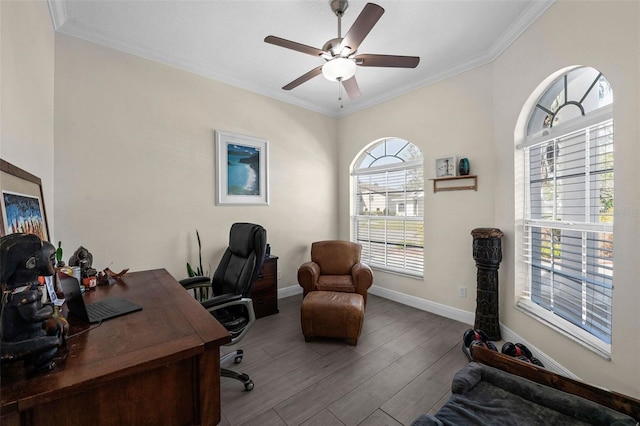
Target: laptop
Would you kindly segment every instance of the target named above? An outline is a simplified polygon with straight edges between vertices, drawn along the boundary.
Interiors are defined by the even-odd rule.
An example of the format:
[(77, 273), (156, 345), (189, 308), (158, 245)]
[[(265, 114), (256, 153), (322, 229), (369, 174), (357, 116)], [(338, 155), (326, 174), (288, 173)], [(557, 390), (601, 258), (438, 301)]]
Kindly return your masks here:
[(79, 282), (75, 277), (59, 272), (58, 275), (68, 308), (72, 314), (89, 323), (95, 323), (137, 311), (142, 310), (142, 307), (125, 299), (113, 297), (89, 304), (85, 304)]

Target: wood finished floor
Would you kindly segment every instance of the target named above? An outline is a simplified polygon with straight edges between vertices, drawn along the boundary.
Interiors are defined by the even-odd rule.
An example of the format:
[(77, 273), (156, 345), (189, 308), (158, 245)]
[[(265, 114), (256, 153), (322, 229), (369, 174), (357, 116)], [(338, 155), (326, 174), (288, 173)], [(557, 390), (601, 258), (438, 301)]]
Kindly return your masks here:
[[(244, 359), (240, 365), (229, 364), (224, 366), (249, 374), (256, 385), (253, 391), (246, 392), (241, 382), (226, 378), (221, 378), (222, 425), (289, 426), (293, 425), (322, 426), (360, 425), (367, 426), (387, 425), (391, 426), (408, 425), (423, 412), (434, 413), (449, 398), (452, 376), (468, 362), (460, 348), (463, 332), (471, 326), (369, 294), (363, 329), (357, 346), (351, 346), (341, 341), (325, 339), (305, 342), (300, 325), (300, 309), (302, 294), (278, 300), (280, 313), (259, 319), (238, 347), (244, 349)], [(229, 348), (222, 348), (224, 354)]]

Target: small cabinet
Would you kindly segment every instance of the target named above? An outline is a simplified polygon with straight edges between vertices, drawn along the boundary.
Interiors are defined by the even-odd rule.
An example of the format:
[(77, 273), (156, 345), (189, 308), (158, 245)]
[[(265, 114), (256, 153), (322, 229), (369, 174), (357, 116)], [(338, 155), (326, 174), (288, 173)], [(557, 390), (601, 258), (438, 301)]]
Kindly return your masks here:
[(278, 313), (277, 296), (277, 256), (271, 256), (265, 259), (262, 269), (252, 289), (251, 296), (256, 317), (259, 318)]

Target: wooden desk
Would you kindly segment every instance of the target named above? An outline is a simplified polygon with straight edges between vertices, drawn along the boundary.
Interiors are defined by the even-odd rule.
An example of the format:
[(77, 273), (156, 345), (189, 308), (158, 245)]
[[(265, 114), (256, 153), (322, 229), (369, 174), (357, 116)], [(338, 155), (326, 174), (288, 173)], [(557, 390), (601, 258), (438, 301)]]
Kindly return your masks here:
[[(149, 424), (196, 425), (216, 425), (220, 420), (220, 377), (219, 346), (230, 342), (230, 334), (205, 310), (164, 270), (127, 273), (120, 282), (87, 293), (84, 300), (88, 303), (112, 296), (124, 297), (142, 306), (144, 310), (106, 321), (100, 325), (70, 339), (55, 370), (29, 379), (25, 378), (21, 362), (2, 365), (0, 423), (4, 425), (130, 425)], [(72, 332), (77, 330), (71, 317)]]

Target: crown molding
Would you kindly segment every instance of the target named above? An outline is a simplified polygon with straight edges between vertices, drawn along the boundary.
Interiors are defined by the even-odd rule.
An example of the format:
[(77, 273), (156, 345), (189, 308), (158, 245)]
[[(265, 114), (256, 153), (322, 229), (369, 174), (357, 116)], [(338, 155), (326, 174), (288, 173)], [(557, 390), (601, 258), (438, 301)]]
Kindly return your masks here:
[(411, 92), (495, 61), (503, 51), (507, 48), (555, 2), (555, 0), (544, 0), (536, 1), (502, 34), (498, 40), (484, 52), (466, 61), (450, 66), (445, 69), (435, 70), (421, 80), (413, 84), (396, 86), (394, 92), (371, 98), (354, 106), (346, 104), (339, 112), (332, 108), (325, 108), (312, 103), (300, 100), (280, 90), (258, 87), (236, 79), (232, 77), (170, 55), (165, 55), (157, 51), (152, 46), (138, 46), (86, 28), (68, 17), (65, 0), (48, 0), (54, 27), (57, 32), (98, 44), (110, 48), (167, 65), (174, 67), (242, 89), (246, 90), (334, 118), (341, 118), (402, 96)]
[(519, 38), (522, 33), (541, 16), (545, 13), (548, 8), (556, 1), (554, 0), (540, 0), (531, 4), (531, 6), (522, 14), (512, 24), (490, 48), (487, 53), (492, 61), (498, 58), (503, 51)]
[(67, 21), (68, 19), (66, 4), (64, 0), (48, 0), (48, 4), (54, 27), (57, 32)]

